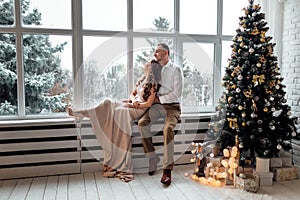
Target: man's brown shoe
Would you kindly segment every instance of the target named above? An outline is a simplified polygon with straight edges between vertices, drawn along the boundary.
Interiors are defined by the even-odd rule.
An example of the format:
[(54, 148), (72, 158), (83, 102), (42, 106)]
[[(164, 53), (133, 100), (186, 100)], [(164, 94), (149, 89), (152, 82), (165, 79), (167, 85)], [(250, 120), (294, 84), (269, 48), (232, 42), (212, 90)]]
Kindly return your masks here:
[(171, 183), (171, 170), (167, 169), (164, 169), (163, 172), (163, 174), (161, 178), (161, 183), (167, 186), (169, 186)]

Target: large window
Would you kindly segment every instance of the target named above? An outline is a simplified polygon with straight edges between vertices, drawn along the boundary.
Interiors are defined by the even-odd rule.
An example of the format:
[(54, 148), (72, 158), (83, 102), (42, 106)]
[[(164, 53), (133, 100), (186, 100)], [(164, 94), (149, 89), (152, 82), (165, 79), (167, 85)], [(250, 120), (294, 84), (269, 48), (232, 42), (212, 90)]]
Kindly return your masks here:
[[(187, 111), (191, 112), (194, 111), (200, 112), (203, 111), (210, 111), (211, 106), (213, 106), (213, 81), (214, 77), (213, 76), (214, 64), (213, 60), (214, 54), (214, 44), (208, 43), (184, 42), (183, 45), (183, 52), (182, 56), (183, 60), (183, 68), (185, 76), (184, 81), (184, 85), (189, 87), (185, 87), (183, 95), (183, 105)], [(197, 54), (193, 53), (197, 51)]]
[(160, 31), (165, 32), (174, 32), (174, 0), (163, 0), (165, 1), (157, 0), (133, 0), (133, 27), (134, 31), (138, 31), (149, 32), (153, 31), (156, 32)]
[(22, 23), (24, 27), (40, 28), (65, 29), (71, 29), (71, 1), (67, 0), (21, 0), (21, 11)]
[(197, 34), (198, 36), (199, 34), (216, 35), (217, 33), (217, 0), (209, 0), (211, 1), (203, 0), (191, 0), (187, 1), (181, 1), (180, 4), (180, 27), (179, 29), (181, 33), (193, 34)]
[[(80, 68), (75, 79), (75, 85), (82, 86), (83, 92), (83, 104), (77, 106), (82, 106), (85, 108), (96, 106), (99, 102), (105, 98), (116, 99), (126, 99), (128, 95), (127, 65), (127, 39), (123, 37), (109, 37), (83, 36), (83, 49), (84, 61)], [(82, 75), (82, 79), (78, 76)]]
[(122, 31), (127, 31), (127, 0), (110, 0), (112, 1), (104, 0), (86, 0), (82, 2), (82, 13), (83, 29), (101, 30)]
[(16, 115), (18, 111), (18, 106), (17, 84), (16, 86), (17, 80), (16, 57), (16, 45), (15, 43), (16, 39), (15, 34), (7, 33), (0, 33), (0, 89), (0, 111), (1, 115)]
[(25, 104), (26, 114), (30, 115), (39, 114), (49, 115), (47, 114), (64, 112), (67, 103), (71, 101), (70, 97), (72, 78), (71, 80), (72, 58), (70, 53), (71, 47), (71, 37), (69, 36), (46, 35), (42, 34), (24, 34), (22, 42), (23, 46), (22, 50), (23, 54), (24, 83), (25, 89)]
[(0, 0), (0, 94), (0, 119), (41, 118), (66, 117), (65, 107), (70, 103), (74, 104), (78, 108), (86, 108), (96, 105), (102, 99), (106, 97), (117, 99), (124, 99), (131, 92), (142, 73), (142, 67), (145, 62), (153, 58), (153, 54), (156, 44), (162, 42), (167, 43), (170, 47), (172, 61), (181, 66), (184, 73), (183, 112), (212, 112), (221, 87), (221, 75), (231, 51), (230, 46), (233, 37), (238, 26), (238, 18), (243, 7), (247, 6), (249, 0), (192, 0), (188, 1), (172, 0), (155, 0), (151, 1), (143, 0), (90, 0), (86, 1), (82, 0)]
[(247, 5), (248, 1), (249, 0), (223, 0), (223, 24), (222, 28), (223, 32), (223, 35), (234, 35), (237, 28), (238, 28), (239, 18), (241, 15), (242, 17), (242, 9)]

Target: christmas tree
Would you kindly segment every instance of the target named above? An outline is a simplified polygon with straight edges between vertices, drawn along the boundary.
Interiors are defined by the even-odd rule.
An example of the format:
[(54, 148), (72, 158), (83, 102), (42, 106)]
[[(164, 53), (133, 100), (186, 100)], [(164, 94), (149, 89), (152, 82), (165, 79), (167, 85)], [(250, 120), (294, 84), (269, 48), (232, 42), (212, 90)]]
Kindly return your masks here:
[(296, 130), (295, 124), (298, 118), (292, 118), (290, 108), (287, 104), (284, 90), (285, 86), (282, 83), (283, 79), (280, 74), (277, 58), (273, 53), (275, 43), (270, 42), (272, 37), (266, 35), (268, 28), (265, 19), (265, 14), (261, 12), (261, 6), (254, 4), (253, 0), (249, 0), (249, 5), (243, 9), (244, 15), (239, 18), (239, 26), (233, 39), (232, 50), (231, 57), (228, 62), (223, 79), (224, 92), (216, 108), (216, 113), (209, 125), (208, 136), (212, 138), (216, 138), (221, 147), (221, 150), (229, 146), (234, 146), (238, 143), (238, 148), (242, 159), (247, 156), (253, 159), (258, 156), (268, 158), (277, 157), (280, 150), (288, 151), (292, 149), (291, 142), (292, 139), (299, 139), (299, 135)]

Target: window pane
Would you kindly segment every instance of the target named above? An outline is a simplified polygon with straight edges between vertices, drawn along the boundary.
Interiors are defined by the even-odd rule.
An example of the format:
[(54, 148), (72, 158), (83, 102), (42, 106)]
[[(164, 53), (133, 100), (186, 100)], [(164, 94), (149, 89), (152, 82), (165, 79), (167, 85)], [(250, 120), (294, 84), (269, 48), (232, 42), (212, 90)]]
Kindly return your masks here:
[(133, 53), (134, 67), (134, 83), (136, 83), (143, 75), (144, 74), (143, 70), (143, 66), (146, 62), (151, 60), (154, 59), (154, 52), (158, 43), (164, 43), (168, 45), (170, 49), (170, 53), (171, 59), (172, 61), (174, 57), (173, 48), (174, 44), (173, 39), (167, 38), (135, 38), (134, 41), (134, 49)]
[(242, 9), (248, 5), (248, 0), (223, 0), (223, 35), (234, 35), (236, 30), (239, 26), (239, 17), (242, 16), (242, 12), (241, 14)]
[(24, 26), (38, 27), (47, 28), (60, 28), (71, 29), (71, 0), (32, 0), (30, 1), (22, 1), (22, 14), (23, 22)]
[(222, 44), (222, 72), (221, 70), (222, 78), (225, 74), (225, 69), (228, 65), (228, 62), (231, 57), (232, 47), (229, 47), (234, 43), (231, 41), (223, 41)]
[(14, 10), (14, 0), (1, 0), (0, 3), (0, 14), (1, 12), (0, 21), (0, 26), (10, 26), (14, 24), (15, 13)]
[(133, 29), (136, 31), (154, 31), (173, 32), (174, 30), (174, 0), (151, 0), (153, 1), (145, 0), (133, 0)]
[(195, 34), (216, 34), (217, 30), (217, 0), (191, 0), (187, 1), (180, 1), (180, 32), (182, 33)]
[(127, 30), (127, 0), (115, 0), (111, 1), (103, 0), (88, 0), (82, 1), (83, 13), (83, 29), (103, 30), (122, 31)]
[(184, 82), (183, 103), (184, 111), (189, 112), (195, 112), (208, 110), (208, 106), (213, 106), (213, 73), (214, 65), (213, 61), (214, 49), (214, 44), (198, 43), (193, 42), (191, 43), (183, 43), (183, 60)]
[[(83, 76), (84, 106), (85, 108), (89, 108), (97, 105), (102, 99), (107, 98), (122, 100), (128, 98), (128, 91), (127, 68), (127, 38), (117, 38), (99, 37), (85, 36), (83, 42), (84, 60), (84, 64), (80, 71), (83, 72)], [(80, 84), (76, 79), (75, 81), (76, 84)]]
[(72, 86), (72, 81), (71, 70), (72, 66), (71, 51), (71, 37), (67, 36), (41, 35), (31, 35), (27, 34), (23, 35), (24, 69), (25, 95), (26, 114), (47, 114), (65, 112), (66, 105), (71, 101), (70, 90)]
[(0, 115), (13, 115), (17, 113), (18, 98), (17, 95), (17, 79), (16, 60), (16, 56), (15, 35), (13, 34), (0, 34)]

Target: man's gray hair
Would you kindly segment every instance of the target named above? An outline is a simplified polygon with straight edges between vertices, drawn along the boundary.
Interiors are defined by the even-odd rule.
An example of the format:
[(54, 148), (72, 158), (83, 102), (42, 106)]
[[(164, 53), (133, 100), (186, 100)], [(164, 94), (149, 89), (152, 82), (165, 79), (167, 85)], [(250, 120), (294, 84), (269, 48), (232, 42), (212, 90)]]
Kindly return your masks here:
[(159, 46), (160, 46), (168, 52), (168, 55), (170, 55), (170, 53), (169, 46), (164, 43), (160, 43), (156, 45)]

